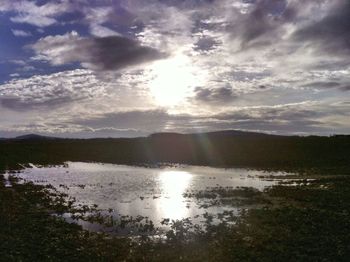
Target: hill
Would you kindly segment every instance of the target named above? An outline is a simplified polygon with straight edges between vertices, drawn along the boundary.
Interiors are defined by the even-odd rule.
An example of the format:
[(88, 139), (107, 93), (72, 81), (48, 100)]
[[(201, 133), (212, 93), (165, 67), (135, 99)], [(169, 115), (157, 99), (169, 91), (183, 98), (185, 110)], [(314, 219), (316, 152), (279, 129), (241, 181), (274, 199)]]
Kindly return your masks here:
[(60, 138), (45, 136), (43, 136), (35, 134), (28, 134), (26, 135), (18, 136), (14, 138), (11, 139), (16, 140), (53, 140), (58, 139)]
[(0, 141), (0, 167), (14, 166), (18, 163), (54, 164), (66, 161), (91, 161), (124, 164), (152, 164), (163, 162), (229, 167), (271, 168), (279, 169), (314, 168), (326, 168), (350, 169), (350, 136), (321, 137), (317, 136), (302, 137), (294, 136), (281, 136), (239, 131), (220, 131), (216, 132), (191, 134), (161, 133), (154, 134), (147, 137), (131, 138), (68, 139), (57, 139), (31, 135), (15, 139)]

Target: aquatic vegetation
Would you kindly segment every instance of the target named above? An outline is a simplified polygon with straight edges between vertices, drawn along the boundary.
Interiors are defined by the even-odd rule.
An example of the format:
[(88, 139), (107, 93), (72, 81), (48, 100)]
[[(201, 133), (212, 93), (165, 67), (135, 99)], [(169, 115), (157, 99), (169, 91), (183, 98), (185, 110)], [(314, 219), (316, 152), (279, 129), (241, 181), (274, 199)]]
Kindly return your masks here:
[(31, 183), (27, 183), (19, 184), (12, 176), (13, 188), (5, 188), (1, 182), (0, 187), (0, 240), (1, 244), (0, 251), (1, 260), (6, 261), (30, 261), (65, 260), (75, 260), (79, 259), (90, 260), (97, 260), (102, 256), (107, 254), (111, 257), (116, 258), (126, 256), (121, 252), (127, 250), (124, 246), (128, 245), (128, 240), (118, 241), (115, 239), (106, 241), (107, 238), (101, 234), (93, 234), (82, 230), (80, 226), (66, 222), (61, 218), (51, 214), (65, 212), (69, 210), (67, 203), (62, 195), (50, 192), (51, 188), (35, 185)]
[(255, 188), (249, 187), (239, 187), (235, 188), (229, 187), (207, 187), (207, 190), (200, 190), (188, 192), (184, 192), (183, 196), (187, 198), (196, 198), (197, 202), (201, 203), (201, 207), (206, 208), (210, 206), (223, 206), (223, 205), (235, 207), (239, 207), (243, 206), (268, 204), (271, 202), (264, 196), (263, 192)]
[[(165, 219), (161, 222), (169, 228), (166, 232), (158, 231), (153, 222), (143, 216), (126, 216), (118, 220), (113, 216), (114, 210), (102, 210), (97, 206), (79, 205), (66, 194), (58, 191), (50, 185), (37, 185), (30, 182), (24, 183), (11, 174), (7, 177), (12, 186), (5, 188), (5, 177), (0, 174), (0, 258), (5, 261), (82, 261), (225, 261), (347, 261), (350, 255), (350, 202), (350, 177), (342, 173), (326, 175), (316, 174), (312, 171), (310, 175), (304, 174), (300, 177), (291, 177), (290, 181), (281, 179), (281, 183), (261, 191), (250, 188), (212, 187), (202, 191), (185, 192), (186, 198), (218, 200), (218, 204), (233, 204), (232, 199), (245, 199), (257, 208), (246, 209), (243, 205), (239, 216), (228, 210), (218, 214), (204, 213), (204, 226), (197, 226), (191, 219), (175, 220)], [(75, 223), (68, 223), (59, 214), (72, 213), (76, 219), (86, 219), (104, 226), (122, 230), (127, 227), (134, 227), (140, 231), (139, 237), (118, 236), (99, 232), (88, 232)]]

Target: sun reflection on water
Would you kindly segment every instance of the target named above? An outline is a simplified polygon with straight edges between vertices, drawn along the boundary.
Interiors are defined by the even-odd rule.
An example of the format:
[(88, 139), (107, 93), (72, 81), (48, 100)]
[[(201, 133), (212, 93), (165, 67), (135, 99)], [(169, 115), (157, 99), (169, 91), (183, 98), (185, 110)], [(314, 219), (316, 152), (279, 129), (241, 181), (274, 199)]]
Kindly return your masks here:
[(159, 176), (162, 189), (164, 196), (160, 200), (158, 208), (159, 212), (161, 213), (163, 218), (180, 219), (188, 217), (189, 210), (186, 206), (185, 199), (183, 196), (183, 194), (189, 186), (192, 178), (192, 176), (189, 172), (181, 171), (163, 171)]

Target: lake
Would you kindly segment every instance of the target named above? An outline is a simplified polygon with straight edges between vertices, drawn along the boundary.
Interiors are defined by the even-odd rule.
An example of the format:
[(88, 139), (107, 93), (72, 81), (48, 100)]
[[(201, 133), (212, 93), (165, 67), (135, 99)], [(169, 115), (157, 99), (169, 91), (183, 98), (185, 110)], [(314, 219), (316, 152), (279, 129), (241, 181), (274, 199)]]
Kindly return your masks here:
[[(212, 215), (214, 224), (218, 214), (227, 213), (237, 215), (244, 206), (235, 206), (231, 204), (216, 204), (212, 202), (213, 198), (207, 197), (195, 198), (186, 196), (191, 192), (204, 192), (214, 188), (234, 189), (241, 187), (254, 188), (261, 191), (265, 188), (276, 184), (278, 180), (261, 178), (260, 176), (281, 176), (287, 173), (275, 172), (267, 172), (252, 170), (232, 168), (228, 169), (197, 166), (171, 166), (159, 168), (154, 168), (98, 163), (67, 162), (64, 166), (44, 167), (37, 167), (27, 168), (17, 175), (25, 180), (44, 185), (50, 184), (60, 191), (75, 199), (77, 204), (88, 205), (97, 205), (103, 215), (109, 215), (115, 219), (136, 218), (145, 219), (147, 223), (151, 220), (154, 226), (162, 228), (166, 227), (164, 220), (180, 220), (188, 218), (195, 224), (201, 224), (208, 215)], [(107, 228), (96, 223), (92, 223), (78, 219), (77, 223), (90, 230), (100, 231), (111, 231), (113, 228)], [(67, 221), (74, 222), (70, 214), (63, 214)], [(123, 230), (123, 234), (132, 234), (136, 229)]]

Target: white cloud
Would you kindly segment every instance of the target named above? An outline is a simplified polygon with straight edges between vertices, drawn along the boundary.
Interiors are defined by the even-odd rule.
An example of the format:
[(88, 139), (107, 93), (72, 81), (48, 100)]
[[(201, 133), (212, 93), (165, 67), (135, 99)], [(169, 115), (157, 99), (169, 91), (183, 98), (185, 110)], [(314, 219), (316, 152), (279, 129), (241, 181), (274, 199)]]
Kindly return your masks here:
[(22, 30), (17, 30), (13, 29), (11, 30), (14, 36), (23, 37), (27, 37), (32, 36), (31, 32), (24, 31)]
[(93, 36), (100, 37), (117, 36), (122, 36), (119, 33), (108, 28), (107, 27), (96, 24), (92, 24), (91, 26), (90, 24), (90, 31)]
[(21, 111), (33, 109), (37, 109), (43, 107), (51, 109), (53, 107), (61, 106), (65, 104), (69, 104), (75, 101), (90, 99), (104, 96), (108, 85), (100, 81), (88, 70), (77, 69), (77, 70), (61, 72), (49, 75), (39, 75), (24, 79), (14, 79), (0, 86), (0, 104), (4, 107), (14, 110)]
[(30, 14), (26, 14), (24, 15), (20, 15), (12, 17), (11, 18), (10, 20), (15, 23), (26, 23), (34, 25), (40, 27), (44, 27), (49, 26), (56, 23), (57, 21), (53, 18), (38, 15)]
[(40, 39), (34, 44), (29, 46), (38, 54), (31, 59), (34, 60), (43, 60), (50, 61), (54, 65), (60, 65), (71, 62), (79, 60), (79, 57), (85, 55), (74, 51), (78, 48), (78, 41), (82, 39), (76, 31), (71, 32), (63, 35), (49, 36)]
[(52, 25), (58, 22), (55, 17), (67, 12), (70, 12), (72, 7), (68, 1), (49, 2), (43, 5), (39, 5), (34, 1), (25, 1), (27, 0), (19, 1), (15, 1), (3, 0), (0, 6), (0, 11), (5, 12), (15, 12), (16, 14), (9, 19), (15, 23), (25, 23), (34, 25), (40, 27), (44, 27)]

